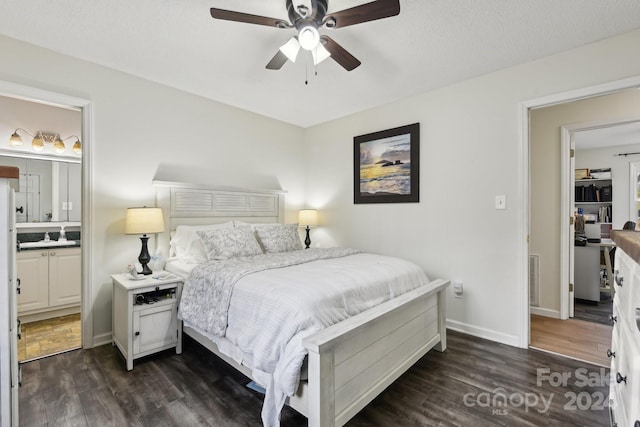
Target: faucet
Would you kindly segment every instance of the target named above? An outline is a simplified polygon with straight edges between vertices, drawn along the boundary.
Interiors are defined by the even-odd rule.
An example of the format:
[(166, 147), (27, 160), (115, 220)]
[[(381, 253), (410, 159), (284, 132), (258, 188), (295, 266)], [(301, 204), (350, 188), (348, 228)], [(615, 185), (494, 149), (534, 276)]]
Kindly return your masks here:
[(43, 238), (44, 242), (49, 242), (50, 240), (50, 236), (48, 232), (45, 232), (44, 239)]
[(65, 241), (67, 240), (65, 232), (65, 226), (60, 226), (60, 231), (58, 241)]

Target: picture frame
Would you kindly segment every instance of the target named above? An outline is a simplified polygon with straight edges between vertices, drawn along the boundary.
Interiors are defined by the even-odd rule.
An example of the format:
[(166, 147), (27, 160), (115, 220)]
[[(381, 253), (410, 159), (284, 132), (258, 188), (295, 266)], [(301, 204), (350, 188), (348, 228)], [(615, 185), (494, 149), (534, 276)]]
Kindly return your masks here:
[(585, 179), (589, 178), (589, 170), (588, 168), (585, 168), (581, 169), (575, 169), (575, 180), (578, 180)]
[(420, 130), (419, 122), (407, 125), (354, 137), (354, 204), (379, 203), (402, 203), (419, 202)]

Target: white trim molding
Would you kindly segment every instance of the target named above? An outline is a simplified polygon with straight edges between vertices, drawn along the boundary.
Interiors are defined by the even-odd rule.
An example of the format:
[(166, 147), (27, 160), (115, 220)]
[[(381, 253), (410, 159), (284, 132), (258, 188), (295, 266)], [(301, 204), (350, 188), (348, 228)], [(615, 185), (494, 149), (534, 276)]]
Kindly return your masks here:
[(461, 322), (455, 320), (447, 319), (446, 324), (448, 329), (454, 330), (460, 332), (497, 342), (508, 345), (519, 347), (519, 337), (515, 335), (511, 335), (480, 327)]

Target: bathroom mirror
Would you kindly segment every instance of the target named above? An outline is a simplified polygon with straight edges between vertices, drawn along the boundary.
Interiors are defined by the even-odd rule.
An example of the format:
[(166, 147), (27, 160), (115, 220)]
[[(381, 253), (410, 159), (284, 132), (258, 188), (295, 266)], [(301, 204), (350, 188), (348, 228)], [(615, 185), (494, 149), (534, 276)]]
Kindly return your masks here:
[(0, 164), (8, 166), (17, 166), (20, 172), (19, 189), (16, 193), (16, 219), (18, 223), (65, 222), (81, 222), (81, 163), (6, 156), (0, 155)]

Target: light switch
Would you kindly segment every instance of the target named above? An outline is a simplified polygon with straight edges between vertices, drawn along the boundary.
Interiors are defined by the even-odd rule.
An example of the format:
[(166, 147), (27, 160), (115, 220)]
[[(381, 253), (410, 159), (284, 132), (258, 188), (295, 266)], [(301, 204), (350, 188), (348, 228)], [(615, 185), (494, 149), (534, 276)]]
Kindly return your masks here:
[(506, 208), (506, 195), (498, 195), (496, 196), (495, 197), (495, 209), (500, 210), (505, 210)]

